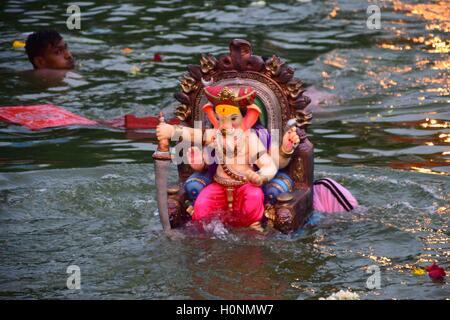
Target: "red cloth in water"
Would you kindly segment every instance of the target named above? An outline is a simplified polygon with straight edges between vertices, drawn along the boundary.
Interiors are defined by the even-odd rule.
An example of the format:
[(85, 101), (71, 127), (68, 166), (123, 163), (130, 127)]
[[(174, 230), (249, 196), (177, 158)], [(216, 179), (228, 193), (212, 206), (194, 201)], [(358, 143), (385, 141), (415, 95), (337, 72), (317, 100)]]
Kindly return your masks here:
[[(25, 126), (32, 130), (36, 130), (53, 127), (76, 125), (103, 125), (116, 128), (137, 129), (155, 129), (159, 122), (159, 118), (154, 116), (138, 118), (133, 115), (128, 115), (109, 120), (102, 120), (94, 121), (72, 113), (64, 108), (52, 105), (36, 105), (34, 106), (8, 106), (4, 107), (0, 106), (0, 121), (8, 122)], [(181, 123), (177, 118), (172, 118), (166, 122), (173, 125)]]
[(37, 105), (33, 106), (22, 106), (0, 107), (0, 120), (25, 126), (33, 130), (37, 130), (50, 127), (66, 126), (71, 125), (97, 125), (97, 122), (74, 114), (69, 111), (57, 106), (51, 105)]

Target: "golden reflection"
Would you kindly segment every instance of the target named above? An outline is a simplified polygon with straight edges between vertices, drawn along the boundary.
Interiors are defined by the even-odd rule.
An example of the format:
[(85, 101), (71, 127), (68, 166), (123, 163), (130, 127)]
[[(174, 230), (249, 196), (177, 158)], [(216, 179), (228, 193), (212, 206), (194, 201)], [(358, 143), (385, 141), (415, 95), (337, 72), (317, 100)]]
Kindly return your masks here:
[(430, 61), (426, 59), (422, 60), (418, 60), (416, 63), (416, 66), (421, 69), (427, 65)]
[[(450, 252), (444, 246), (450, 242), (450, 238), (447, 232), (449, 226), (445, 224), (437, 228), (432, 227), (432, 222), (431, 215), (422, 219), (416, 219), (413, 226), (404, 227), (384, 222), (384, 225), (396, 228), (406, 233), (415, 234), (417, 238), (421, 240), (424, 253), (417, 254), (415, 261), (411, 261), (406, 263), (394, 263), (391, 258), (384, 256), (377, 256), (370, 248), (368, 253), (359, 250), (354, 251), (355, 254), (373, 261), (379, 265), (385, 267), (385, 270), (394, 271), (402, 273), (413, 271), (418, 268), (424, 268), (425, 266), (435, 262), (441, 257), (446, 257), (450, 256)], [(449, 207), (439, 207), (436, 213), (443, 214), (449, 211)], [(362, 267), (362, 269), (368, 269), (367, 265)], [(349, 248), (347, 252), (354, 253)]]
[(426, 118), (424, 122), (419, 125), (425, 128), (448, 128), (449, 126), (448, 122), (444, 121), (440, 122), (439, 120)]
[(426, 28), (428, 30), (438, 30), (444, 32), (450, 32), (450, 2), (445, 0), (432, 3), (423, 4), (419, 4), (403, 3), (398, 0), (393, 0), (394, 10), (399, 11), (407, 11), (407, 16), (418, 15), (427, 21)]
[(437, 70), (450, 70), (450, 57), (445, 60), (439, 61), (434, 61), (434, 63), (432, 67), (432, 69)]
[[(395, 11), (405, 11), (407, 16), (417, 15), (426, 21), (425, 29), (429, 31), (433, 31), (450, 32), (450, 1), (439, 1), (434, 3), (424, 4), (417, 4), (403, 3), (399, 0), (393, 0), (393, 6)], [(431, 33), (429, 35), (409, 38), (413, 43), (419, 43), (432, 48), (426, 50), (431, 53), (450, 53), (450, 40), (440, 39), (442, 38)]]
[(415, 166), (411, 166), (407, 165), (404, 167), (409, 167), (409, 169), (420, 173), (430, 174), (437, 175), (446, 176), (450, 176), (450, 173), (441, 171), (434, 171), (431, 169), (423, 167)]
[(386, 43), (382, 43), (377, 46), (384, 49), (395, 50), (395, 51), (410, 50), (411, 48), (411, 46), (407, 45), (402, 46), (397, 44), (398, 45)]
[(391, 259), (386, 257), (381, 256), (369, 255), (368, 258), (379, 264), (384, 266), (389, 265), (391, 265)]
[(443, 133), (439, 135), (439, 138), (442, 139), (443, 142), (446, 143), (450, 143), (450, 134), (444, 133)]
[(388, 67), (387, 70), (394, 73), (406, 73), (412, 71), (412, 67), (408, 66), (398, 67), (400, 66), (396, 66), (392, 67)]
[(336, 55), (333, 55), (324, 60), (324, 64), (326, 64), (334, 67), (339, 69), (343, 69), (347, 64), (347, 59), (344, 58)]
[(359, 251), (358, 250), (357, 254), (361, 256), (369, 259), (373, 261), (382, 266), (391, 266), (392, 264), (392, 262), (390, 258), (382, 256), (377, 256), (372, 253), (369, 254)]
[(425, 44), (434, 48), (433, 50), (429, 50), (428, 52), (433, 53), (449, 53), (450, 51), (450, 40), (442, 40), (440, 37), (436, 36), (432, 38), (425, 41)]
[(381, 79), (379, 83), (380, 83), (381, 86), (385, 89), (387, 89), (397, 85), (397, 82), (391, 79), (388, 79), (384, 78), (386, 79)]
[(419, 167), (411, 166), (411, 169), (418, 172), (423, 173), (433, 173), (433, 171), (431, 169)]
[[(428, 85), (432, 84), (436, 85), (440, 85), (442, 87), (432, 88), (428, 88), (424, 91), (428, 92), (431, 92), (438, 93), (442, 96), (445, 96), (450, 95), (450, 77), (434, 78), (428, 77), (424, 77), (415, 80), (416, 84)], [(421, 92), (423, 92), (422, 89)]]
[(450, 40), (443, 40), (438, 36), (433, 36), (431, 33), (426, 40), (423, 36), (410, 38), (414, 43), (424, 44), (428, 46), (433, 48), (433, 49), (426, 50), (431, 53), (449, 53), (450, 51)]

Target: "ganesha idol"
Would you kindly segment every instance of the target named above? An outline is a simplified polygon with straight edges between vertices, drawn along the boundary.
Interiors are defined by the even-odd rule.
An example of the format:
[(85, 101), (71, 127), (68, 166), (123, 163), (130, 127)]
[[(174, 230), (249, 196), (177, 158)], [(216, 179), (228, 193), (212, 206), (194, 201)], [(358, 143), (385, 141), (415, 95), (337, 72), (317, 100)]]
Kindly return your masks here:
[(189, 148), (187, 158), (192, 169), (200, 173), (207, 169), (209, 174), (212, 170), (212, 182), (203, 188), (195, 198), (192, 216), (192, 221), (209, 220), (215, 217), (219, 218), (226, 224), (238, 227), (250, 227), (259, 229), (264, 215), (264, 194), (262, 186), (273, 179), (280, 167), (285, 167), (300, 139), (293, 126), (284, 134), (281, 146), (273, 149), (268, 143), (267, 134), (259, 134), (258, 129), (253, 128), (260, 117), (262, 112), (259, 106), (253, 103), (257, 93), (252, 87), (246, 86), (232, 88), (225, 86), (207, 86), (203, 90), (209, 102), (202, 107), (202, 111), (206, 114), (214, 128), (195, 133), (196, 129), (162, 123), (157, 127), (157, 136), (158, 140), (167, 139), (172, 139), (176, 136), (188, 141), (194, 141), (196, 136), (202, 137), (203, 151), (198, 146)]
[[(190, 220), (207, 222), (213, 219), (219, 219), (227, 226), (261, 229), (266, 226), (271, 226), (284, 233), (293, 232), (305, 224), (315, 207), (323, 211), (349, 211), (358, 204), (348, 191), (332, 179), (313, 180), (313, 146), (305, 132), (312, 116), (306, 108), (310, 101), (306, 94), (301, 81), (293, 77), (293, 70), (277, 57), (265, 58), (253, 55), (250, 43), (244, 40), (236, 39), (230, 43), (230, 53), (217, 59), (211, 55), (203, 55), (199, 65), (190, 65), (181, 82), (181, 91), (174, 96), (181, 103), (176, 110), (176, 114), (181, 121), (182, 125), (169, 125), (162, 120), (155, 131), (160, 144), (154, 156), (156, 166), (158, 161), (172, 159), (168, 152), (159, 152), (168, 149), (170, 140), (186, 147), (181, 148), (184, 162), (178, 164), (179, 183), (167, 189), (167, 177), (165, 169), (156, 170), (156, 181), (158, 193), (158, 206), (162, 223), (177, 228)], [(165, 210), (168, 214), (166, 219), (161, 215)], [(203, 126), (197, 127), (199, 121)]]

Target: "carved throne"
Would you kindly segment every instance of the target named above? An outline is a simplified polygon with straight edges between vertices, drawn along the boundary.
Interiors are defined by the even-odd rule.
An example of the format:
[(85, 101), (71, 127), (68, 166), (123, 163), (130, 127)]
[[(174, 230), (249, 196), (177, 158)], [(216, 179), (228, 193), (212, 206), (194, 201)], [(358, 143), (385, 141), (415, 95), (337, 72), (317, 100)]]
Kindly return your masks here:
[[(280, 129), (279, 144), (289, 122), (297, 125), (297, 132), (301, 140), (288, 165), (284, 170), (291, 178), (294, 184), (288, 191), (280, 194), (274, 203), (265, 205), (265, 216), (270, 224), (276, 229), (284, 233), (290, 233), (303, 226), (312, 210), (313, 184), (313, 146), (306, 136), (305, 130), (310, 123), (311, 115), (304, 110), (311, 100), (303, 94), (305, 90), (301, 81), (293, 77), (294, 69), (286, 65), (280, 58), (275, 55), (267, 59), (253, 54), (251, 44), (246, 40), (236, 39), (230, 42), (230, 53), (216, 59), (211, 54), (201, 56), (200, 65), (189, 65), (187, 73), (181, 77), (181, 91), (174, 95), (180, 103), (175, 112), (183, 125), (193, 127), (195, 121), (202, 121), (204, 126), (209, 127), (209, 122), (205, 114), (201, 110), (201, 106), (207, 101), (202, 90), (204, 86), (202, 80), (208, 82), (212, 81), (211, 85), (226, 85), (231, 87), (245, 85), (253, 87), (257, 92), (257, 98), (265, 116), (262, 122), (268, 131), (272, 129)], [(181, 226), (190, 219), (190, 215), (186, 210), (190, 204), (184, 188), (184, 184), (193, 171), (188, 164), (179, 164), (178, 168), (179, 184), (168, 188), (168, 205), (170, 221), (173, 228)]]

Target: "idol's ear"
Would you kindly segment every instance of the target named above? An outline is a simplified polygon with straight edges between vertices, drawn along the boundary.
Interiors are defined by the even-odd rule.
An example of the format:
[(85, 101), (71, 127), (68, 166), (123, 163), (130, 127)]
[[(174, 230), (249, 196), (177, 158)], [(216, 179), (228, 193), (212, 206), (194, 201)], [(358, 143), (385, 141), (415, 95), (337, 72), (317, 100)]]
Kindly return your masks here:
[(261, 112), (260, 108), (256, 105), (254, 104), (250, 104), (252, 105), (247, 106), (247, 111), (242, 123), (242, 127), (244, 131), (253, 127), (253, 126), (257, 121), (261, 113)]
[(209, 120), (212, 124), (215, 129), (217, 129), (219, 128), (219, 124), (218, 120), (215, 116), (213, 106), (211, 103), (207, 103), (202, 107), (202, 111), (206, 113)]

